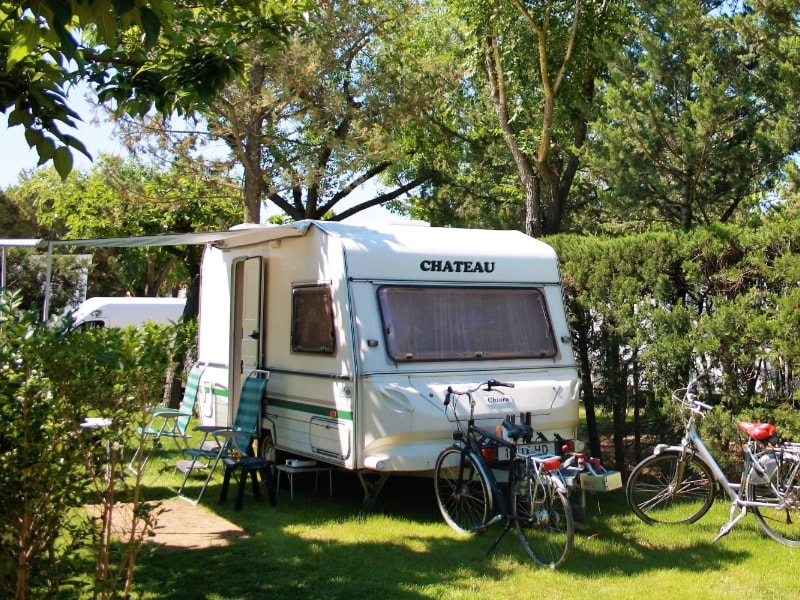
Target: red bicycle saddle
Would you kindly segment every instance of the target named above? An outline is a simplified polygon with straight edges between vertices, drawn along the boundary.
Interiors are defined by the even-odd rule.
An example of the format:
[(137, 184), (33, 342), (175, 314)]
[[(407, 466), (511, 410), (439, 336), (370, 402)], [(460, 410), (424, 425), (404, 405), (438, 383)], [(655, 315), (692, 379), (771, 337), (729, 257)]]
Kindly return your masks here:
[(746, 421), (739, 422), (739, 427), (751, 437), (759, 441), (763, 441), (772, 437), (776, 434), (776, 429), (774, 425), (767, 423), (754, 423)]

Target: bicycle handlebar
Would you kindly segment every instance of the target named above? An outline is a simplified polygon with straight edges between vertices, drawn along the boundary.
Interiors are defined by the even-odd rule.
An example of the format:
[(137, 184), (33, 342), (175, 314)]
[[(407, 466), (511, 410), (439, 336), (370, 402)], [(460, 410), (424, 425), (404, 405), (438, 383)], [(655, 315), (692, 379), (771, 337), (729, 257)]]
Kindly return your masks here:
[(515, 388), (515, 384), (510, 382), (503, 382), (492, 378), (485, 382), (482, 382), (474, 386), (463, 391), (458, 391), (453, 389), (452, 386), (448, 386), (443, 403), (446, 408), (449, 404), (453, 395), (468, 395), (484, 386), (487, 391), (491, 391), (492, 388), (501, 387)]
[(689, 402), (690, 408), (692, 411), (702, 415), (706, 412), (712, 411), (714, 407), (706, 403), (700, 401), (696, 391), (698, 382), (708, 376), (704, 373), (695, 377), (687, 384), (685, 397)]
[(504, 387), (515, 388), (515, 383), (505, 382), (499, 381), (495, 379), (491, 379), (486, 382), (487, 387), (487, 391), (491, 391), (492, 387)]
[(702, 402), (696, 399), (694, 401), (694, 405), (699, 408), (707, 412), (713, 410), (713, 406)]

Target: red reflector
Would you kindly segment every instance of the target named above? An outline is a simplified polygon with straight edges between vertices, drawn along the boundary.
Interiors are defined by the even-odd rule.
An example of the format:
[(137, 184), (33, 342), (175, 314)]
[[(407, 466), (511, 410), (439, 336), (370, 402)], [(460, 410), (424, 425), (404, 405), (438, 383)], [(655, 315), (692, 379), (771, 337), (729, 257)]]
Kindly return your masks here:
[(493, 447), (486, 447), (481, 449), (481, 452), (484, 458), (489, 462), (497, 462), (497, 449)]
[(567, 440), (561, 445), (562, 454), (566, 455), (575, 452), (575, 440)]
[(542, 464), (543, 469), (548, 472), (553, 471), (560, 469), (560, 465), (561, 463), (560, 458), (552, 458), (544, 461)]

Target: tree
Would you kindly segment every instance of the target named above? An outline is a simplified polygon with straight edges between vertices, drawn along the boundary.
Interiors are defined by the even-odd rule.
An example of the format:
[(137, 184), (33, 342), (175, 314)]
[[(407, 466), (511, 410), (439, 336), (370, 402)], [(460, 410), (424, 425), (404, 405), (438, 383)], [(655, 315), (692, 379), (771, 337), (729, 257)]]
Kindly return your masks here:
[(776, 183), (787, 156), (800, 149), (796, 102), (785, 92), (781, 66), (743, 34), (742, 23), (749, 21), (744, 14), (735, 17), (718, 3), (702, 3), (685, 0), (671, 3), (655, 2), (643, 3), (623, 53), (613, 66), (608, 86), (603, 90), (604, 112), (592, 125), (596, 142), (585, 155), (592, 174), (603, 188), (602, 201), (620, 215), (648, 222), (659, 221), (687, 230), (696, 223), (724, 222), (754, 207)]
[(82, 80), (90, 80), (102, 100), (115, 100), (120, 111), (144, 115), (153, 108), (162, 113), (191, 114), (199, 104), (208, 103), (218, 90), (243, 72), (244, 58), (238, 51), (238, 42), (256, 29), (269, 32), (274, 45), (295, 25), (301, 23), (305, 4), (302, 0), (229, 1), (201, 0), (192, 3), (168, 0), (133, 0), (126, 2), (111, 0), (1, 0), (0, 5), (0, 110), (7, 113), (9, 126), (25, 126), (28, 144), (35, 148), (42, 164), (51, 159), (62, 178), (72, 169), (72, 149), (89, 155), (81, 142), (60, 130), (61, 125), (72, 126), (78, 117), (68, 106), (66, 91), (70, 84)]
[[(103, 156), (89, 172), (71, 174), (63, 183), (53, 170), (38, 170), (22, 178), (19, 184), (6, 191), (16, 206), (32, 206), (41, 236), (53, 239), (76, 239), (149, 235), (166, 232), (175, 233), (224, 229), (237, 222), (238, 202), (224, 173), (207, 168), (202, 177), (192, 171), (189, 175), (180, 167), (189, 157), (175, 157), (176, 163), (167, 172), (131, 159)], [(98, 249), (102, 267), (90, 279), (90, 295), (167, 295), (184, 286), (199, 270), (200, 249), (151, 248)]]
[[(173, 164), (165, 170), (131, 160), (105, 156), (87, 173), (73, 173), (61, 184), (53, 170), (38, 170), (7, 192), (16, 205), (34, 207), (37, 226), (48, 229), (50, 238), (77, 239), (177, 233), (227, 229), (239, 220), (240, 203), (233, 184), (225, 171), (207, 161), (201, 174), (195, 170), (191, 156), (185, 152), (172, 154)], [(88, 295), (173, 295), (185, 290), (187, 301), (183, 316), (180, 343), (176, 345), (173, 358), (175, 365), (168, 391), (170, 404), (180, 400), (181, 375), (194, 343), (189, 322), (197, 316), (199, 307), (199, 276), (203, 247), (196, 245), (185, 246), (110, 248), (96, 248), (88, 288)], [(56, 312), (75, 297), (65, 293), (50, 304), (51, 312)], [(43, 285), (33, 286), (31, 296), (38, 299)]]
[[(258, 51), (260, 41), (256, 37), (248, 43), (250, 62), (244, 82), (229, 86), (205, 112), (210, 134), (224, 140), (243, 168), (245, 221), (259, 222), (262, 202), (270, 201), (291, 219), (318, 218), (342, 219), (358, 211), (399, 198), (431, 179), (431, 168), (412, 160), (419, 147), (412, 132), (419, 132), (437, 90), (430, 83), (430, 70), (444, 68), (440, 63), (430, 67), (420, 59), (408, 37), (419, 17), (413, 2), (398, 3), (379, 0), (346, 0), (319, 4), (308, 27), (295, 33), (282, 53), (266, 55)], [(367, 186), (377, 191), (348, 210), (335, 212), (339, 204)], [(400, 92), (414, 89), (413, 94)]]
[[(459, 14), (475, 28), (475, 61), (481, 61), (485, 84), (497, 119), (499, 130), (515, 164), (526, 205), (525, 229), (531, 236), (559, 232), (568, 204), (569, 194), (580, 164), (578, 151), (586, 141), (595, 98), (595, 81), (602, 74), (607, 48), (618, 36), (618, 18), (609, 2), (592, 3), (552, 0), (512, 0), (505, 2), (459, 3)], [(476, 78), (470, 84), (477, 90), (483, 89)]]

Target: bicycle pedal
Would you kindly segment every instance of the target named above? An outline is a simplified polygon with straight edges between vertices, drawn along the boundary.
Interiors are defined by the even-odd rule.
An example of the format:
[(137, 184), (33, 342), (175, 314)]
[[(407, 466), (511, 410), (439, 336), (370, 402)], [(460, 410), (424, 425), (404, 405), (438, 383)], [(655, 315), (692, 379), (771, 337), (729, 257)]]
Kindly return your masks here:
[(479, 535), (483, 533), (489, 529), (493, 525), (505, 517), (503, 516), (505, 515), (499, 514), (493, 517), (485, 523), (474, 526), (471, 530), (473, 534)]

